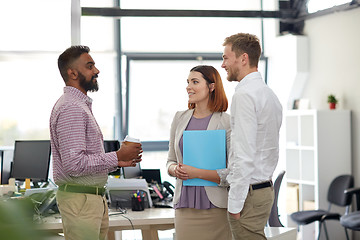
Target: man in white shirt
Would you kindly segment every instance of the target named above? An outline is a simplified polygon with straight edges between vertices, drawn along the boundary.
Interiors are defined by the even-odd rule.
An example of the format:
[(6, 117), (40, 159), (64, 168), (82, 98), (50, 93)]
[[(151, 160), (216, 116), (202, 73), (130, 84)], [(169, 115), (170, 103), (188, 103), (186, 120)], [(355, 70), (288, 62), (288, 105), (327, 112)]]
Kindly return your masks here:
[(231, 144), (229, 160), (230, 172), (227, 179), (230, 185), (228, 204), (228, 219), (235, 239), (265, 239), (264, 228), (269, 217), (274, 197), (274, 193), (271, 180), (278, 161), (279, 151), (279, 131), (282, 120), (282, 107), (277, 97), (270, 88), (266, 85), (258, 71), (258, 64), (261, 53), (260, 40), (252, 34), (239, 33), (226, 38), (223, 45), (224, 49), (222, 66), (227, 72), (227, 81), (238, 81), (232, 100), (231, 109)]

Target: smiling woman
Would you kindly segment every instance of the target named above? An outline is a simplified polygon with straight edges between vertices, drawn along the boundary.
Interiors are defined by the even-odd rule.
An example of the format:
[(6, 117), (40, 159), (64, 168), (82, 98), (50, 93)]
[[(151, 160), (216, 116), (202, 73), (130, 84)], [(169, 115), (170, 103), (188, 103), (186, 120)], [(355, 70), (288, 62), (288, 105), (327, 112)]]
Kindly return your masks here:
[[(222, 174), (228, 169), (210, 170), (202, 169), (183, 164), (183, 147), (187, 141), (183, 137), (184, 131), (203, 130), (225, 130), (226, 134), (224, 141), (227, 141), (226, 145), (229, 147), (230, 132), (230, 117), (225, 112), (228, 106), (228, 102), (223, 88), (222, 81), (218, 72), (214, 67), (206, 65), (200, 65), (191, 69), (187, 79), (188, 85), (186, 89), (189, 97), (187, 110), (177, 112), (174, 117), (170, 130), (170, 134), (168, 160), (166, 165), (169, 176), (176, 177), (176, 184), (174, 197), (175, 219), (175, 224), (176, 238), (180, 240), (189, 239), (202, 239), (207, 240), (214, 239), (231, 239), (231, 234), (229, 226), (227, 223), (227, 191), (225, 182), (226, 174)], [(198, 178), (215, 183), (215, 187), (201, 186), (184, 186), (182, 181), (194, 178)]]
[(223, 83), (220, 76), (219, 72), (214, 67), (210, 66), (203, 65), (199, 65), (191, 69), (189, 74), (188, 81), (187, 79), (188, 85), (187, 89), (189, 96), (189, 103), (188, 105), (189, 109), (195, 109), (196, 103), (199, 107), (199, 103), (190, 98), (189, 90), (190, 88), (190, 93), (197, 93), (195, 92), (191, 92), (192, 87), (194, 84), (195, 90), (198, 88), (203, 91), (204, 98), (203, 103), (206, 104), (204, 107), (209, 109), (209, 111), (214, 112), (219, 112), (226, 111), (228, 106), (228, 101), (224, 90)]
[[(189, 108), (195, 108), (197, 105), (197, 109), (202, 108), (207, 110), (208, 108), (209, 101), (210, 95), (214, 90), (214, 83), (208, 83), (200, 72), (192, 71), (191, 71), (187, 80), (188, 84), (186, 89), (188, 94), (189, 100), (188, 105), (189, 103)], [(204, 113), (208, 115), (212, 111), (208, 110), (208, 112)], [(194, 114), (198, 113), (195, 110)], [(197, 116), (200, 117), (202, 116)]]

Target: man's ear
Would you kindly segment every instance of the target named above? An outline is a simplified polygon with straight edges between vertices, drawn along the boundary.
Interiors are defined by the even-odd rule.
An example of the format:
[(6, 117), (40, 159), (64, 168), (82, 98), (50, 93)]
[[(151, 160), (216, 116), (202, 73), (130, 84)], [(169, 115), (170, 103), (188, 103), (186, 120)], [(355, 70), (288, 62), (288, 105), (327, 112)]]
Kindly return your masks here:
[(69, 79), (75, 80), (76, 78), (77, 80), (78, 74), (77, 70), (70, 68), (67, 70), (67, 73), (69, 77)]
[(249, 62), (249, 57), (247, 53), (243, 53), (240, 57), (241, 57), (241, 62), (244, 66), (245, 65)]

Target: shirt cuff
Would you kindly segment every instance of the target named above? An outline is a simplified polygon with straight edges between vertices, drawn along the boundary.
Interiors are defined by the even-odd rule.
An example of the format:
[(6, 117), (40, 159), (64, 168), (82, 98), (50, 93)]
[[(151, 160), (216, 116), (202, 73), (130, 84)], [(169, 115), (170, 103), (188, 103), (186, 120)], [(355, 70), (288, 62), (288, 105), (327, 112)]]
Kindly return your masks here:
[(109, 172), (115, 171), (118, 167), (118, 161), (116, 152), (108, 152), (110, 153), (106, 153), (106, 154), (108, 158), (110, 167), (109, 168), (110, 171)]
[(229, 172), (229, 169), (225, 168), (226, 169), (218, 169), (216, 170), (218, 175), (220, 179), (220, 183), (217, 185), (221, 187), (225, 187), (229, 186), (229, 184), (226, 179), (227, 176)]
[(235, 214), (240, 213), (243, 208), (244, 204), (244, 201), (242, 201), (238, 199), (230, 199), (230, 198), (229, 196), (228, 203), (228, 212), (233, 213), (231, 214)]

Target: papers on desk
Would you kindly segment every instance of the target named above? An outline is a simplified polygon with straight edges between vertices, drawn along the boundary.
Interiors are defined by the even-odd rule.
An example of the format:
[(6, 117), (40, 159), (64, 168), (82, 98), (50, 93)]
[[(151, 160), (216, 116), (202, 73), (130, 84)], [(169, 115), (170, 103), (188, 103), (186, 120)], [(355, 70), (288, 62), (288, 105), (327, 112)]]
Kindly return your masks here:
[[(226, 130), (198, 130), (196, 131), (184, 131), (183, 136), (183, 163), (197, 168), (211, 170), (221, 169), (226, 168)], [(190, 179), (183, 181), (183, 185), (188, 186), (217, 186), (217, 183), (208, 181), (201, 179), (196, 178), (194, 179)]]

